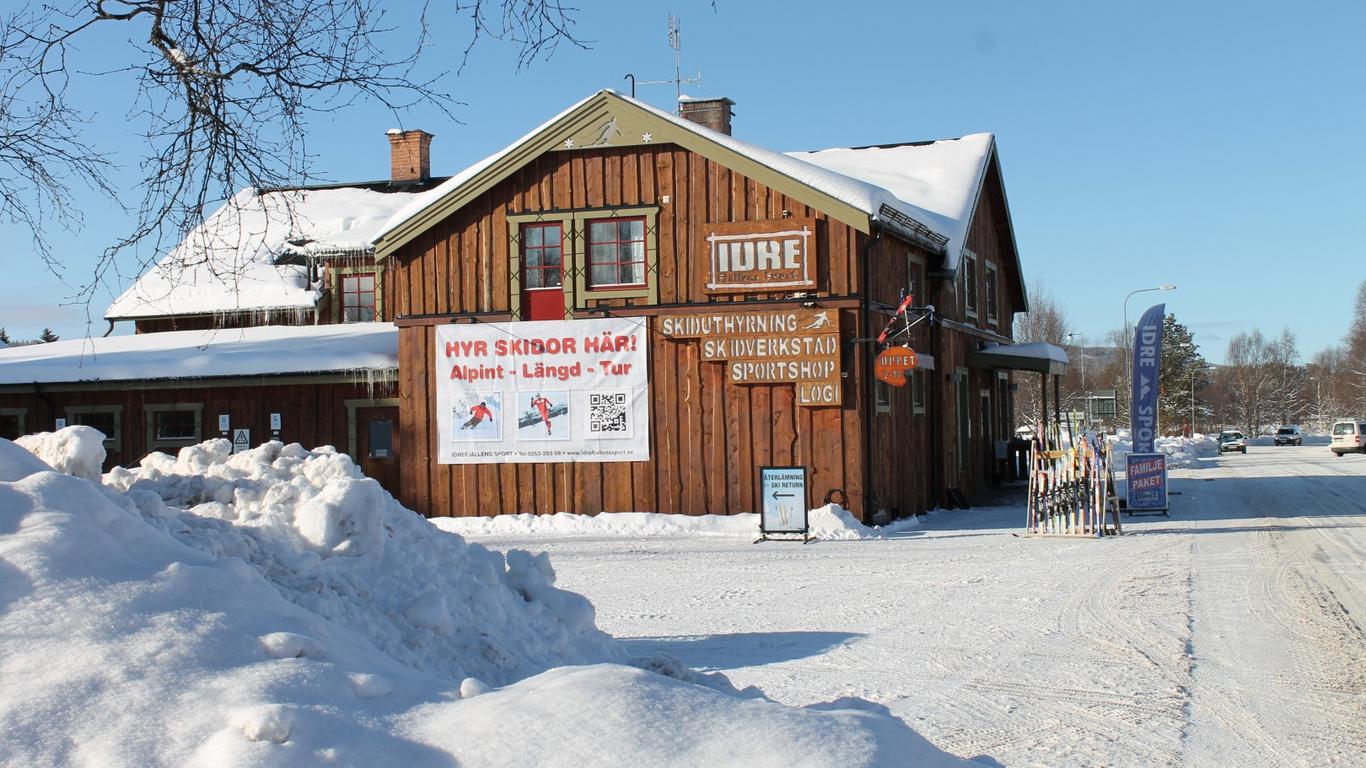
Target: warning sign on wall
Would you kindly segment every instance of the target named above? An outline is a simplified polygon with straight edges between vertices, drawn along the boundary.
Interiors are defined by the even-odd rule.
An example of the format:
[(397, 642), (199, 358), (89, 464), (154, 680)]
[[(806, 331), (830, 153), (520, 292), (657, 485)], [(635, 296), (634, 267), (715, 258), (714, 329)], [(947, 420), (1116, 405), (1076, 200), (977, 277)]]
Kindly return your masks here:
[(233, 443), (232, 452), (236, 453), (244, 452), (251, 449), (250, 438), (250, 429), (243, 428), (232, 429), (233, 437)]

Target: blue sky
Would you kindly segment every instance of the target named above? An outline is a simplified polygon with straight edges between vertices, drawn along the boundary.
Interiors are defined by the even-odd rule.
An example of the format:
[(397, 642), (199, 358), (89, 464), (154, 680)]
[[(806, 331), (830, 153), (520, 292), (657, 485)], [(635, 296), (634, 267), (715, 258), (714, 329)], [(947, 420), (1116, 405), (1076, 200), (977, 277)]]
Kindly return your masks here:
[[(1205, 355), (1220, 362), (1230, 335), (1254, 327), (1274, 335), (1287, 326), (1297, 334), (1303, 358), (1342, 339), (1357, 286), (1366, 276), (1366, 102), (1361, 91), (1366, 65), (1366, 5), (1354, 3), (872, 3), (695, 1), (672, 4), (589, 2), (576, 19), (589, 51), (563, 45), (550, 59), (517, 72), (511, 47), (483, 40), (462, 72), (455, 73), (468, 39), (467, 22), (442, 1), (428, 11), (434, 34), (425, 59), (431, 71), (451, 69), (444, 87), (463, 103), (456, 124), (428, 108), (395, 117), (379, 107), (362, 106), (312, 121), (310, 150), (319, 157), (315, 175), (335, 180), (383, 179), (389, 171), (385, 129), (401, 124), (434, 132), (433, 173), (450, 174), (487, 155), (599, 87), (626, 89), (625, 72), (645, 81), (673, 75), (665, 20), (670, 11), (681, 17), (684, 73), (703, 71), (703, 85), (688, 92), (736, 100), (735, 135), (776, 149), (795, 150), (951, 137), (984, 130), (996, 133), (1026, 279), (1040, 282), (1065, 309), (1072, 329), (1094, 341), (1121, 324), (1121, 300), (1134, 289), (1174, 282), (1177, 292), (1137, 295), (1129, 304), (1131, 319), (1158, 299), (1194, 330)], [(61, 304), (69, 290), (42, 269), (24, 231), (0, 227), (8, 243), (8, 277), (0, 287), (0, 324), (17, 337), (32, 337), (48, 325), (64, 337), (105, 332), (98, 315), (127, 280), (100, 290), (89, 310)], [(98, 113), (90, 129), (126, 170), (117, 177), (134, 195), (139, 145), (117, 81), (84, 84), (80, 93)], [(74, 283), (90, 268), (101, 249), (129, 224), (107, 200), (84, 195), (85, 227), (80, 233), (51, 235)], [(116, 61), (145, 30), (128, 28), (87, 42), (82, 53), (93, 60)], [(639, 97), (668, 109), (673, 86), (641, 86)]]

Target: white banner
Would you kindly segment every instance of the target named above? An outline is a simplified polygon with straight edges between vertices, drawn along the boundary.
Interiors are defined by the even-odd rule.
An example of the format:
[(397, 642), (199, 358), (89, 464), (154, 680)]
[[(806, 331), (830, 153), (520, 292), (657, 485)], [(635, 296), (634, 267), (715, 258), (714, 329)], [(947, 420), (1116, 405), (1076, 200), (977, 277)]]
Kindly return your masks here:
[(435, 379), (440, 464), (639, 461), (649, 459), (649, 415), (647, 361), (648, 330), (644, 319), (613, 318), (561, 321), (437, 325), (435, 341)]

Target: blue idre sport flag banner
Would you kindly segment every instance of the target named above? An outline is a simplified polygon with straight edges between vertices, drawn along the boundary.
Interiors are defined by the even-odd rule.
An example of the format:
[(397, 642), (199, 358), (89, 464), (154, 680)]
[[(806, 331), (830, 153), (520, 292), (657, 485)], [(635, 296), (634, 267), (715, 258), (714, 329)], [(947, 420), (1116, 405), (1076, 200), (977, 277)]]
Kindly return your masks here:
[(1130, 402), (1132, 453), (1153, 453), (1155, 449), (1155, 438), (1157, 427), (1157, 405), (1161, 352), (1161, 345), (1165, 304), (1158, 304), (1148, 309), (1143, 315), (1136, 328), (1133, 349), (1131, 393)]

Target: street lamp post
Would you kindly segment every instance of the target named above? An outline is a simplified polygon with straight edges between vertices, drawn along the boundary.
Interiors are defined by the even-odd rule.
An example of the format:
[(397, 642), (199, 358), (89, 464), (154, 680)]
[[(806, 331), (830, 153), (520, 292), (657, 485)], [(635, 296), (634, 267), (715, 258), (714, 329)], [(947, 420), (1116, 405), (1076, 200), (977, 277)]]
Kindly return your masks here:
[[(1090, 410), (1091, 399), (1086, 384), (1086, 369), (1085, 364), (1086, 360), (1085, 343), (1085, 337), (1081, 336), (1082, 341), (1079, 353), (1081, 360), (1081, 387), (1083, 399), (1083, 411), (1086, 429), (1091, 429), (1091, 408)], [(1073, 332), (1066, 335), (1070, 341), (1074, 338), (1081, 335)]]
[[(1176, 290), (1177, 286), (1173, 284), (1162, 284), (1156, 287), (1139, 289), (1130, 292), (1125, 298), (1123, 304), (1123, 311), (1124, 315), (1122, 329), (1125, 354), (1126, 376), (1126, 387), (1128, 392), (1132, 393), (1132, 367), (1130, 343), (1130, 336), (1128, 324), (1127, 303), (1132, 296), (1144, 292)], [(1128, 408), (1132, 409), (1133, 405), (1130, 401)]]

